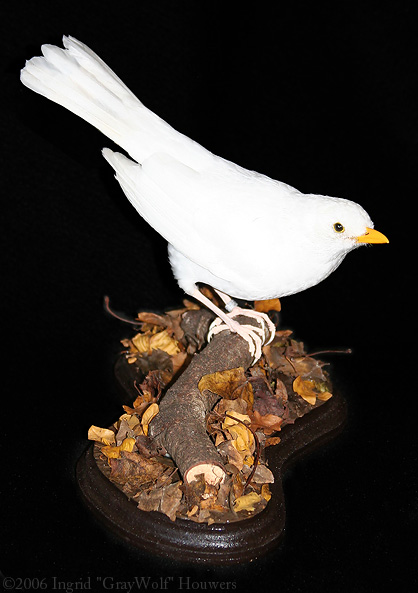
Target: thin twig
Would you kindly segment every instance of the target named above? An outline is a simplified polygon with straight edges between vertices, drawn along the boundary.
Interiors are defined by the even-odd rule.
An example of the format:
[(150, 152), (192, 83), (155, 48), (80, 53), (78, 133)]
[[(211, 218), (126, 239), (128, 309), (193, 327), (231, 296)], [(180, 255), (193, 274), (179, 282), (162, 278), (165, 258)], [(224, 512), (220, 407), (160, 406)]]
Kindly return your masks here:
[(104, 307), (107, 313), (113, 317), (123, 322), (133, 325), (137, 326), (141, 323), (138, 321), (133, 320), (119, 313), (117, 313), (110, 308), (110, 300), (108, 296), (104, 296)]
[(352, 354), (353, 350), (350, 348), (346, 348), (348, 349), (342, 349), (324, 350), (318, 351), (305, 355), (306, 357), (310, 357), (318, 355), (327, 354)]

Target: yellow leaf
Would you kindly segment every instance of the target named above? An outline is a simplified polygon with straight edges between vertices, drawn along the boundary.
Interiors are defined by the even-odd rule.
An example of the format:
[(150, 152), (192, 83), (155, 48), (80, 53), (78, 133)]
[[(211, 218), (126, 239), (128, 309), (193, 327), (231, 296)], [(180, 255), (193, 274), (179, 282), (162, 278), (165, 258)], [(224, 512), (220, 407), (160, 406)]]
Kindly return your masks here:
[(158, 349), (166, 352), (171, 356), (181, 352), (177, 341), (168, 334), (167, 330), (163, 330), (153, 335), (150, 340), (150, 346), (153, 351)]
[(273, 299), (259, 300), (254, 301), (254, 307), (256, 311), (261, 312), (267, 313), (270, 311), (280, 311), (281, 309), (281, 305), (280, 300), (276, 298), (277, 299)]
[(135, 440), (136, 439), (128, 437), (130, 438), (125, 438), (122, 442), (120, 446), (119, 446), (121, 451), (125, 451), (132, 452), (135, 445)]
[[(222, 426), (224, 428), (238, 424), (239, 419), (240, 420), (244, 422), (249, 422), (250, 424), (251, 420), (248, 415), (242, 414), (234, 410), (230, 410), (232, 411), (228, 411), (228, 416), (226, 416)], [(232, 416), (238, 420), (234, 420), (231, 416)]]
[(233, 507), (236, 513), (244, 510), (249, 511), (255, 511), (255, 505), (261, 501), (262, 497), (261, 495), (254, 492), (249, 493), (249, 494), (238, 497), (235, 501)]
[(110, 445), (115, 443), (115, 433), (111, 430), (102, 428), (92, 425), (88, 431), (88, 439), (100, 442), (106, 445)]
[(316, 402), (316, 398), (318, 394), (315, 389), (315, 385), (314, 381), (308, 380), (304, 380), (298, 375), (293, 382), (293, 390), (298, 394), (306, 401), (313, 406)]
[(322, 401), (326, 401), (332, 397), (332, 393), (325, 391), (326, 392), (321, 392), (317, 394), (317, 398)]
[(234, 440), (232, 443), (238, 451), (251, 451), (254, 444), (254, 437), (252, 433), (245, 426), (241, 424), (237, 424), (231, 427), (228, 427), (228, 432), (230, 433)]
[(246, 455), (244, 458), (244, 464), (250, 467), (254, 465), (254, 457), (251, 455)]
[(148, 426), (151, 421), (158, 412), (159, 408), (158, 404), (154, 403), (152, 403), (145, 411), (142, 417), (141, 422), (144, 432), (145, 435), (148, 435)]
[(121, 451), (132, 452), (135, 445), (135, 438), (125, 438), (119, 446), (108, 446), (102, 447), (101, 451), (109, 458), (120, 458)]
[(106, 447), (102, 447), (101, 451), (109, 458), (119, 458), (120, 456), (120, 448), (119, 446), (115, 447), (111, 446), (104, 446)]
[(119, 421), (125, 420), (127, 423), (130, 429), (133, 430), (140, 422), (140, 418), (139, 420), (138, 416), (126, 413), (127, 414), (124, 414), (119, 417)]
[(139, 333), (132, 338), (132, 342), (139, 353), (150, 352), (151, 349), (150, 344), (150, 335), (148, 334)]
[(264, 483), (261, 489), (261, 496), (268, 502), (271, 498), (272, 495), (271, 494), (269, 487), (270, 486), (266, 483), (265, 485)]

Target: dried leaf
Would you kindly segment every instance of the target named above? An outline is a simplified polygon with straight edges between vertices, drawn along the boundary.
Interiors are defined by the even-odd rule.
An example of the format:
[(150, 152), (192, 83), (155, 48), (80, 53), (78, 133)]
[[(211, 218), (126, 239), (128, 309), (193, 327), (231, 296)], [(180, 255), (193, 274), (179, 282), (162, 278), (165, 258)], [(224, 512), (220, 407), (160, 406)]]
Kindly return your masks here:
[(119, 446), (108, 446), (102, 447), (101, 451), (109, 458), (120, 458), (121, 452), (123, 451), (132, 452), (135, 445), (135, 438), (125, 438)]
[(144, 433), (147, 437), (148, 433), (148, 426), (149, 424), (156, 414), (158, 414), (159, 408), (158, 404), (154, 403), (152, 403), (145, 411), (142, 416), (141, 422), (144, 432)]
[(88, 440), (96, 441), (102, 443), (106, 445), (111, 445), (116, 443), (115, 437), (115, 433), (111, 430), (102, 428), (92, 425), (88, 431)]
[(164, 330), (153, 335), (150, 340), (150, 346), (152, 350), (161, 350), (167, 353), (172, 356), (180, 352), (179, 342), (173, 338), (168, 334), (167, 330)]
[(154, 483), (165, 471), (166, 467), (154, 459), (147, 459), (138, 453), (126, 451), (121, 451), (121, 458), (110, 458), (108, 462), (111, 468), (110, 480), (122, 485), (128, 484), (132, 489), (137, 492), (146, 484)]
[(102, 447), (101, 452), (109, 458), (109, 459), (114, 458), (119, 458), (120, 456), (120, 447), (118, 446), (106, 446)]
[(272, 414), (268, 414), (263, 416), (256, 410), (251, 413), (251, 428), (254, 430), (261, 428), (266, 435), (268, 435), (276, 431), (281, 430), (281, 426), (283, 419), (277, 416)]
[(276, 298), (274, 299), (258, 300), (254, 301), (254, 309), (259, 312), (262, 312), (267, 313), (270, 311), (280, 311), (281, 309), (281, 304), (279, 299)]
[[(116, 435), (116, 444), (119, 446), (122, 442), (127, 436), (131, 436), (131, 430), (128, 423), (125, 419), (122, 419), (117, 422), (115, 427), (119, 426), (118, 431)], [(127, 413), (126, 416), (128, 416)], [(138, 421), (139, 423), (139, 418)]]
[(241, 424), (237, 424), (226, 428), (233, 438), (231, 442), (236, 449), (240, 452), (246, 452), (251, 453), (253, 449), (254, 445), (254, 437), (252, 433), (245, 426)]
[(148, 324), (152, 326), (159, 326), (165, 328), (169, 327), (171, 322), (170, 318), (166, 315), (162, 315), (151, 312), (141, 312), (136, 315), (139, 322)]
[(293, 382), (293, 390), (311, 405), (315, 405), (316, 401), (316, 398), (318, 394), (315, 389), (315, 385), (314, 381), (310, 380), (305, 380), (298, 376)]
[(185, 352), (178, 352), (178, 353), (172, 356), (173, 374), (174, 376), (183, 365), (187, 357), (187, 353)]
[(150, 332), (148, 333), (139, 333), (132, 338), (132, 342), (136, 349), (139, 353), (148, 352), (152, 351), (151, 350), (150, 343), (150, 336), (151, 338)]
[(233, 507), (235, 512), (246, 511), (254, 511), (257, 504), (261, 502), (262, 496), (254, 492), (249, 493), (249, 494), (241, 496), (235, 500)]
[(326, 401), (332, 397), (332, 393), (326, 391), (324, 392), (319, 392), (317, 395), (317, 399), (321, 400), (322, 401)]
[[(287, 401), (287, 391), (285, 385), (279, 380), (277, 380), (276, 392), (273, 394), (265, 380), (257, 380), (253, 382), (254, 398), (253, 410), (257, 410), (262, 416), (269, 414), (272, 414), (281, 418), (285, 412), (283, 404), (284, 402), (283, 395), (280, 391), (280, 383), (283, 387), (286, 399)], [(275, 395), (279, 389), (279, 396)]]
[(155, 441), (150, 439), (149, 437), (144, 434), (141, 434), (136, 437), (136, 446), (141, 455), (147, 458), (155, 457), (160, 451)]
[(134, 430), (137, 425), (140, 424), (140, 420), (137, 415), (133, 414), (129, 414), (128, 413), (121, 415), (119, 419), (120, 423), (121, 422), (125, 420), (130, 430)]
[(137, 503), (139, 509), (145, 511), (158, 511), (160, 505), (162, 494), (162, 489), (160, 488), (158, 489), (151, 489), (149, 492), (145, 491), (139, 493), (133, 498)]
[(199, 508), (201, 498), (204, 492), (206, 487), (206, 483), (205, 478), (203, 473), (196, 476), (192, 482), (186, 482), (182, 485), (182, 489), (185, 494), (186, 502), (189, 509), (190, 509), (197, 505)]
[(266, 439), (264, 445), (265, 447), (272, 446), (278, 444), (281, 440), (281, 438), (277, 436), (275, 437), (270, 437)]
[(152, 331), (140, 332), (134, 336), (131, 340), (136, 350), (141, 354), (146, 353), (150, 354), (154, 350), (160, 350), (170, 355), (174, 355), (180, 352), (179, 342), (170, 336), (167, 330), (165, 328), (164, 330), (154, 333)]
[(176, 513), (181, 501), (182, 497), (182, 492), (180, 488), (181, 484), (180, 482), (175, 482), (177, 483), (170, 484), (162, 489), (163, 490), (160, 505), (160, 511), (167, 515), (174, 522), (176, 518)]
[(201, 378), (198, 384), (198, 387), (201, 393), (207, 390), (223, 398), (232, 400), (240, 397), (249, 401), (253, 399), (252, 388), (245, 375), (243, 367), (236, 368), (205, 375)]
[(238, 398), (234, 400), (221, 399), (215, 408), (215, 410), (218, 414), (222, 414), (227, 413), (233, 416), (232, 412), (236, 412), (242, 415), (246, 415), (247, 408), (248, 406), (246, 401), (241, 398)]
[(252, 479), (252, 482), (259, 484), (274, 483), (274, 476), (270, 469), (264, 464), (258, 464)]
[(251, 421), (250, 417), (246, 414), (242, 414), (236, 411), (232, 410), (227, 413), (229, 414), (227, 415), (223, 421), (222, 427), (224, 428), (236, 425), (241, 421), (242, 422), (246, 422), (250, 423)]
[(135, 439), (133, 438), (125, 438), (121, 444), (120, 447), (120, 451), (123, 451), (132, 452), (135, 446)]
[(244, 462), (243, 457), (238, 451), (231, 441), (225, 441), (218, 446), (218, 451), (223, 455), (227, 457), (229, 463), (233, 464), (241, 472)]
[(268, 502), (271, 498), (272, 495), (271, 494), (268, 484), (266, 483), (265, 485), (264, 483), (261, 489), (261, 496)]

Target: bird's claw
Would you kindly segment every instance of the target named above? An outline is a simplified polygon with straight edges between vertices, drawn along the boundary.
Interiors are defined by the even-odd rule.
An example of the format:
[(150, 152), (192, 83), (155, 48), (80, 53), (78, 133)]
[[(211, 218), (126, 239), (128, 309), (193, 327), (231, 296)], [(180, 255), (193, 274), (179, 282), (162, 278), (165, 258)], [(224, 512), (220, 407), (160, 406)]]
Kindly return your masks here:
[[(214, 335), (226, 330), (229, 330), (239, 335), (247, 342), (251, 356), (253, 357), (253, 365), (262, 356), (262, 346), (271, 342), (274, 337), (276, 328), (271, 320), (266, 314), (236, 307), (228, 314), (229, 322), (223, 322), (220, 318), (216, 318), (212, 323), (209, 329), (208, 336), (208, 341), (210, 341)], [(239, 323), (233, 318), (239, 315), (255, 318), (259, 324), (259, 327), (252, 325)], [(266, 324), (270, 335), (266, 341)]]

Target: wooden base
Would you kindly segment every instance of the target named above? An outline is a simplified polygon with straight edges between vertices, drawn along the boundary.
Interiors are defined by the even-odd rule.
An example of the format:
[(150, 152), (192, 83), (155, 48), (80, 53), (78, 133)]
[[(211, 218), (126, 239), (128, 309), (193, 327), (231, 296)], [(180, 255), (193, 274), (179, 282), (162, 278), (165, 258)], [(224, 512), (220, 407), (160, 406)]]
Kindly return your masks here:
[(280, 434), (281, 443), (266, 449), (268, 464), (275, 477), (275, 483), (270, 485), (272, 497), (267, 506), (262, 512), (250, 518), (233, 523), (208, 525), (180, 519), (173, 522), (161, 512), (143, 512), (105, 477), (99, 468), (93, 454), (94, 445), (90, 446), (77, 463), (77, 479), (83, 498), (91, 511), (114, 533), (131, 544), (151, 554), (183, 561), (223, 565), (248, 562), (259, 557), (278, 545), (283, 535), (285, 527), (285, 504), (282, 483), (284, 473), (290, 464), (332, 438), (341, 431), (346, 417), (346, 402), (337, 392), (330, 400), (283, 429)]

